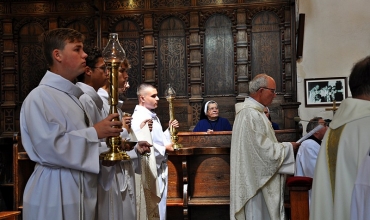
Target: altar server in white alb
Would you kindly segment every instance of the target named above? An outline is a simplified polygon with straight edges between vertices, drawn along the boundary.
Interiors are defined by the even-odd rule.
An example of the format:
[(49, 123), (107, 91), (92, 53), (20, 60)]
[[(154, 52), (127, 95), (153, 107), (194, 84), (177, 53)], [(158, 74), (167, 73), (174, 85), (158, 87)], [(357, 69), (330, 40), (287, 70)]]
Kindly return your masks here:
[[(354, 188), (356, 178), (365, 157), (368, 153), (370, 142), (369, 128), (370, 122), (370, 57), (366, 57), (355, 64), (349, 77), (349, 87), (352, 94), (352, 98), (348, 98), (341, 102), (339, 109), (335, 113), (322, 142), (317, 161), (313, 181), (310, 215), (311, 220), (325, 219), (326, 220), (352, 220), (350, 211), (351, 207), (351, 198)], [(367, 206), (363, 207), (369, 210), (368, 199)], [(357, 205), (364, 205), (358, 202)], [(361, 207), (357, 210), (361, 212)]]
[(78, 98), (84, 93), (73, 83), (78, 75), (85, 71), (87, 54), (83, 50), (83, 35), (75, 30), (62, 28), (45, 32), (40, 38), (43, 48), (44, 55), (49, 65), (50, 70), (46, 72), (38, 87), (31, 91), (23, 103), (20, 116), (20, 126), (22, 137), (22, 143), (31, 160), (37, 162), (34, 171), (27, 183), (23, 198), (23, 219), (28, 220), (51, 219), (55, 220), (74, 219), (95, 219), (95, 213), (97, 201), (97, 187), (99, 168), (99, 150), (101, 146), (100, 139), (119, 135), (122, 129), (115, 127), (120, 126), (121, 122), (110, 121), (119, 114), (113, 114), (93, 125), (86, 114)]
[(264, 107), (271, 104), (276, 95), (276, 85), (273, 78), (265, 74), (259, 74), (250, 82), (249, 87), (250, 97), (247, 97), (243, 103), (236, 104), (236, 116), (233, 127), (232, 133), (230, 166), (231, 170), (230, 185), (230, 219), (265, 220), (285, 220), (284, 203), (284, 189), (286, 174), (294, 174), (294, 151), (298, 150), (299, 143), (293, 142), (288, 142), (278, 143), (271, 123), (264, 113)]
[[(327, 129), (327, 124), (322, 117), (313, 117), (309, 122), (306, 128), (306, 132), (309, 133), (319, 125), (322, 125), (322, 128), (318, 130), (313, 134), (301, 143), (301, 145), (297, 153), (296, 158), (296, 165), (295, 176), (302, 176), (314, 178), (314, 172), (316, 164), (317, 156), (319, 152), (322, 140), (324, 136)], [(312, 190), (309, 190), (309, 200), (311, 200), (311, 196)]]
[[(150, 145), (145, 141), (139, 141), (137, 145), (132, 149), (126, 147), (123, 140), (129, 138), (129, 133), (131, 122), (131, 118), (123, 115), (122, 111), (117, 107), (122, 122), (123, 130), (121, 134), (123, 147), (131, 159), (119, 161), (113, 167), (114, 171), (113, 180), (109, 186), (105, 188), (105, 184), (98, 188), (98, 220), (112, 219), (119, 220), (137, 219), (136, 208), (135, 179), (134, 177), (135, 173), (140, 173), (140, 155), (146, 153), (150, 152)], [(130, 66), (127, 59), (126, 59), (120, 64), (118, 76), (118, 91), (122, 93), (126, 91), (128, 76), (127, 72)], [(108, 112), (110, 108), (108, 99), (112, 97), (109, 96), (110, 86), (110, 82), (106, 82), (105, 84), (101, 85), (103, 88), (98, 87), (100, 96), (103, 101), (103, 109)], [(102, 175), (106, 174), (110, 175), (109, 168), (102, 168), (106, 172), (101, 172)], [(104, 179), (108, 179), (111, 177), (109, 176), (101, 178)], [(92, 63), (88, 65), (94, 66)], [(145, 122), (141, 125), (144, 126)]]
[[(154, 187), (143, 187), (149, 190), (143, 190), (152, 196), (145, 196), (146, 200), (146, 205), (141, 201), (143, 203), (139, 203), (140, 209), (145, 208), (149, 219), (157, 219), (166, 220), (166, 206), (168, 182), (167, 151), (173, 151), (173, 143), (171, 143), (169, 129), (163, 130), (159, 119), (154, 111), (157, 107), (159, 98), (156, 88), (149, 84), (142, 84), (138, 87), (137, 92), (139, 103), (135, 108), (133, 115), (132, 127), (135, 132), (140, 132), (140, 124), (145, 120), (151, 119), (153, 121), (151, 134), (153, 143), (154, 153), (153, 150), (149, 157), (144, 156), (142, 159), (142, 177), (146, 182), (142, 184), (148, 184)], [(170, 126), (179, 127), (179, 124), (177, 120), (169, 121)], [(151, 185), (155, 180), (156, 184)], [(155, 166), (157, 167), (150, 166), (150, 164)]]

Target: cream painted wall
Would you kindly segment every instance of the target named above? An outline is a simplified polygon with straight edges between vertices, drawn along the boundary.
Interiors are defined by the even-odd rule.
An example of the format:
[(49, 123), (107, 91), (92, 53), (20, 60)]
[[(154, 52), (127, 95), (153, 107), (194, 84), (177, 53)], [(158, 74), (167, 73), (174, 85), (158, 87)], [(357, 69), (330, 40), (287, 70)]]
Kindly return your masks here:
[[(302, 102), (299, 109), (299, 116), (303, 119), (308, 120), (316, 116), (320, 116), (324, 118), (332, 118), (332, 112), (325, 111), (325, 107), (315, 108), (309, 107), (305, 107), (304, 90), (304, 78), (311, 78), (338, 77), (348, 77), (354, 63), (370, 54), (370, 0), (297, 0), (298, 13), (305, 13), (305, 23), (303, 53), (302, 58), (297, 61), (298, 102)], [(305, 131), (306, 123), (302, 123)]]

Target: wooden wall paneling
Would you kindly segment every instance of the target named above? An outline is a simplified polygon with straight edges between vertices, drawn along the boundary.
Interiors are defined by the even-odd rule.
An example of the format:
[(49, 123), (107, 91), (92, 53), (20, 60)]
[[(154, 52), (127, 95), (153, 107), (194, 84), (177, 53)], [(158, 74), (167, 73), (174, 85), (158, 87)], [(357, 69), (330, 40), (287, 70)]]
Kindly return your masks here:
[[(250, 48), (254, 41), (251, 35), (253, 26), (251, 20), (257, 13), (267, 11), (277, 15), (280, 20), (279, 26), (281, 35), (280, 44), (280, 50), (282, 54), (279, 64), (282, 68), (280, 76), (282, 88), (283, 102), (290, 102), (295, 100), (295, 60), (292, 55), (294, 51), (291, 46), (294, 39), (291, 33), (294, 8), (290, 0), (266, 3), (261, 1), (223, 1), (222, 5), (211, 2), (194, 0), (186, 1), (175, 1), (170, 4), (165, 0), (155, 2), (147, 0), (131, 2), (118, 2), (114, 0), (96, 1), (74, 1), (70, 0), (64, 1), (48, 1), (40, 3), (36, 0), (27, 5), (23, 2), (17, 0), (9, 4), (9, 8), (4, 11), (8, 13), (13, 10), (16, 14), (6, 16), (25, 17), (30, 14), (43, 19), (49, 19), (49, 28), (64, 27), (73, 27), (88, 35), (88, 44), (106, 45), (108, 33), (113, 31), (113, 18), (118, 17), (131, 20), (136, 24), (142, 23), (142, 26), (138, 25), (139, 38), (142, 44), (139, 49), (141, 58), (139, 78), (131, 82), (132, 88), (130, 98), (126, 104), (133, 106), (137, 103), (134, 91), (134, 81), (152, 83), (162, 94), (163, 87), (160, 83), (166, 80), (162, 74), (158, 59), (160, 55), (158, 51), (159, 45), (157, 40), (158, 26), (164, 18), (174, 17), (183, 21), (185, 25), (184, 29), (186, 38), (185, 72), (186, 88), (181, 99), (190, 103), (188, 107), (188, 119), (180, 123), (190, 129), (197, 123), (203, 98), (212, 98), (225, 95), (223, 90), (221, 94), (211, 95), (206, 95), (207, 78), (207, 70), (203, 66), (206, 60), (204, 56), (206, 35), (205, 23), (211, 16), (223, 15), (229, 18), (232, 24), (233, 45), (234, 61), (230, 63), (234, 70), (231, 97), (236, 97), (236, 100), (230, 98), (221, 109), (227, 108), (232, 109), (235, 102), (243, 101), (244, 97), (248, 94), (248, 83), (251, 78), (251, 61), (253, 57)], [(282, 110), (279, 109), (277, 116), (282, 116)], [(17, 10), (16, 6), (23, 6)], [(107, 16), (113, 17), (110, 21)], [(226, 114), (231, 115), (227, 110)], [(38, 6), (43, 6), (41, 10)], [(234, 116), (230, 116), (231, 121)], [(5, 126), (4, 122), (1, 127)]]
[(97, 44), (97, 29), (96, 25), (95, 20), (96, 19), (94, 14), (92, 14), (87, 17), (83, 16), (64, 16), (60, 18), (59, 19), (59, 25), (57, 25), (61, 28), (71, 28), (76, 30), (82, 33), (85, 37), (84, 45), (85, 44), (86, 44), (90, 46), (96, 46)]
[(281, 22), (278, 16), (274, 13), (268, 10), (261, 10), (259, 11), (256, 10), (255, 14), (252, 19), (252, 30), (251, 55), (252, 78), (258, 74), (262, 73), (266, 73), (275, 79), (277, 92), (283, 92), (281, 83), (282, 63), (281, 59), (282, 55), (281, 50), (281, 39), (280, 26)]
[(144, 17), (144, 28), (143, 33), (144, 37), (143, 48), (143, 65), (144, 77), (143, 82), (152, 84), (156, 82), (155, 61), (155, 45), (154, 38), (153, 23), (153, 19), (152, 14), (145, 14)]
[(19, 111), (17, 108), (17, 102), (19, 99), (18, 88), (18, 84), (17, 69), (18, 61), (16, 56), (16, 52), (17, 46), (14, 37), (13, 28), (13, 24), (12, 19), (4, 18), (1, 23), (2, 27), (2, 32), (1, 43), (3, 50), (1, 57), (1, 63), (2, 61), (1, 70), (1, 116), (2, 126), (0, 130), (2, 137), (12, 137), (12, 133), (19, 128)]
[(47, 63), (43, 55), (42, 48), (41, 44), (39, 43), (38, 38), (43, 32), (47, 30), (48, 26), (48, 19), (44, 19), (29, 17), (27, 18), (23, 18), (15, 23), (15, 28), (14, 32), (18, 47), (18, 59), (21, 61), (18, 68), (19, 72), (20, 96), (20, 102), (22, 103), (27, 96), (34, 88), (38, 86), (47, 69)]
[[(187, 81), (188, 81), (186, 57), (187, 52), (186, 48), (185, 24), (175, 15), (170, 14), (160, 21), (160, 24), (158, 24), (158, 40), (157, 57), (158, 63), (157, 67), (158, 77), (158, 93), (160, 97), (165, 97), (165, 91), (170, 83), (172, 87), (176, 92), (176, 97), (187, 97)], [(155, 25), (153, 29), (157, 29), (157, 25)]]
[(248, 43), (247, 30), (246, 17), (246, 13), (245, 9), (237, 9), (236, 16), (237, 23), (236, 28), (237, 33), (236, 36), (236, 51), (237, 49), (236, 63), (237, 79), (235, 85), (237, 88), (237, 96), (236, 98), (237, 102), (244, 101), (245, 97), (249, 94), (249, 88), (248, 84), (249, 80), (248, 73)]
[(124, 16), (120, 15), (115, 17), (110, 23), (109, 28), (109, 32), (113, 32), (118, 33), (120, 42), (126, 53), (126, 56), (130, 63), (131, 67), (128, 73), (129, 75), (129, 81), (130, 87), (126, 93), (126, 98), (130, 98), (137, 99), (136, 89), (142, 82), (142, 75), (141, 77), (142, 69), (142, 41), (143, 33), (142, 35), (143, 25), (143, 16), (135, 14), (137, 15), (126, 15)]
[[(164, 100), (164, 91), (167, 87), (167, 83), (170, 83), (176, 92), (176, 98), (174, 104), (175, 118), (179, 121), (180, 125), (179, 131), (185, 131), (189, 126), (189, 113), (188, 88), (189, 76), (187, 68), (188, 65), (187, 60), (188, 49), (187, 44), (189, 36), (187, 31), (189, 26), (189, 18), (187, 12), (183, 13), (168, 11), (169, 12), (154, 13), (153, 18), (154, 37), (156, 44), (156, 83), (155, 83), (160, 98)], [(169, 118), (168, 109), (168, 102), (158, 107), (156, 111), (158, 116), (161, 120), (165, 127), (167, 127)], [(161, 111), (162, 106), (165, 110)]]
[(201, 107), (203, 101), (202, 92), (202, 61), (201, 42), (199, 22), (199, 12), (195, 11), (189, 12), (190, 20), (189, 35), (188, 49), (189, 47), (188, 60), (188, 68), (190, 72), (190, 80), (189, 84), (190, 88), (190, 95), (189, 100), (191, 107), (191, 113), (188, 122), (192, 131), (193, 127), (197, 122), (199, 120)]
[(204, 68), (205, 96), (218, 95), (222, 94), (224, 96), (233, 96), (235, 92), (234, 87), (234, 41), (232, 33), (232, 24), (229, 18), (224, 15), (216, 13), (207, 19), (205, 26), (204, 58)]

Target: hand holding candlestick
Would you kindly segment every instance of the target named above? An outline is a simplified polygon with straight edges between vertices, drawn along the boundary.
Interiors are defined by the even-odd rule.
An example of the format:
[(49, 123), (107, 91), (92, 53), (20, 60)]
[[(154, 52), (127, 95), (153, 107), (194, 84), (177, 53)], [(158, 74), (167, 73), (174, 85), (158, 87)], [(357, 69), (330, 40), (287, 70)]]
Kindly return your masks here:
[[(110, 96), (109, 100), (110, 104), (110, 110), (109, 114), (118, 113), (117, 107), (118, 101), (118, 70), (120, 63), (124, 60), (125, 56), (125, 52), (121, 46), (118, 40), (118, 33), (111, 33), (109, 36), (109, 40), (107, 45), (103, 51), (103, 57), (108, 69), (110, 73), (109, 77), (110, 83), (110, 91), (109, 89)], [(120, 150), (122, 141), (120, 135), (112, 137), (108, 137), (106, 140), (107, 145), (110, 149), (109, 151), (101, 154), (100, 157), (101, 160), (117, 161), (120, 160), (129, 160), (130, 158), (125, 151)], [(117, 117), (112, 119), (112, 121), (120, 121), (119, 117)]]
[(175, 99), (176, 94), (174, 90), (171, 86), (172, 85), (168, 84), (168, 87), (165, 92), (167, 101), (169, 102), (169, 106), (170, 122), (169, 126), (171, 137), (171, 138), (173, 145), (173, 149), (176, 150), (177, 150), (182, 147), (182, 145), (178, 143), (177, 144), (178, 139), (176, 127), (178, 127), (178, 123), (176, 119), (175, 121), (173, 105), (172, 101)]

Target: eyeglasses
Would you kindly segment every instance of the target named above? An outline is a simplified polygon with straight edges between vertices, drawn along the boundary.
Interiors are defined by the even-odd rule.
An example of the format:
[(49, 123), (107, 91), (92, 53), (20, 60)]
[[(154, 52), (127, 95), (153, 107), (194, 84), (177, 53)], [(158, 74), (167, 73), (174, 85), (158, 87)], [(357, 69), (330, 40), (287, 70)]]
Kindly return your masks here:
[(273, 93), (276, 94), (276, 89), (273, 89), (265, 87), (261, 87), (260, 89), (265, 89), (269, 90)]
[(98, 66), (91, 67), (94, 68), (98, 68), (104, 71), (108, 70), (107, 69), (107, 67), (105, 64), (104, 66), (96, 67)]

